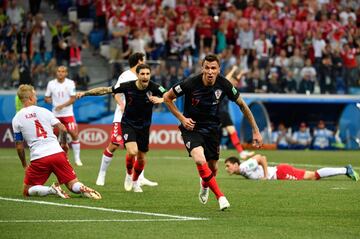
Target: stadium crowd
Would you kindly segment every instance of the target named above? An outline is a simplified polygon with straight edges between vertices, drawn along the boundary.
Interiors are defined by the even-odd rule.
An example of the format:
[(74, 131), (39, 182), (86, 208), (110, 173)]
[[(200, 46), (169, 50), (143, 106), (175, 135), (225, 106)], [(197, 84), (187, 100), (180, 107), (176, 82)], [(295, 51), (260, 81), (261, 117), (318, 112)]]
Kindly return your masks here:
[[(56, 6), (64, 8), (76, 6), (78, 19), (94, 19), (94, 26), (89, 35), (90, 43), (97, 48), (102, 40), (109, 42), (110, 50), (109, 63), (125, 62), (131, 52), (144, 52), (148, 59), (160, 62), (155, 71), (154, 80), (168, 88), (191, 74), (199, 71), (199, 62), (207, 53), (214, 52), (220, 56), (222, 65), (221, 72), (226, 75), (234, 65), (238, 66), (235, 77), (243, 73), (238, 88), (243, 92), (266, 93), (324, 93), (333, 94), (352, 93), (351, 89), (360, 86), (359, 78), (360, 46), (360, 3), (355, 0), (191, 0), (76, 0), (68, 1), (54, 1)], [(87, 41), (78, 42), (78, 22), (64, 24), (59, 20), (51, 24), (33, 9), (28, 13), (18, 6), (15, 0), (3, 0), (0, 10), (1, 38), (0, 52), (1, 70), (0, 82), (4, 88), (16, 86), (20, 83), (31, 83), (38, 88), (44, 88), (48, 79), (53, 77), (55, 66), (64, 62), (69, 65), (71, 78), (75, 78), (81, 65), (81, 49), (87, 46)], [(50, 28), (51, 36), (51, 49), (45, 49), (45, 28)], [(79, 83), (84, 89), (89, 79), (83, 77), (84, 70)]]

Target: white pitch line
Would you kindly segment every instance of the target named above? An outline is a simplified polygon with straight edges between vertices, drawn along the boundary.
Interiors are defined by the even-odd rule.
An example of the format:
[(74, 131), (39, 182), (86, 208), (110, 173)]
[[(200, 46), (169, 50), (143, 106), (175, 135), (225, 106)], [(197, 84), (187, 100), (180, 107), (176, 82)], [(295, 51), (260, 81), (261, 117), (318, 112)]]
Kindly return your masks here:
[(80, 219), (60, 220), (50, 220), (52, 219), (46, 220), (0, 220), (0, 223), (70, 223), (77, 222), (75, 223), (82, 222), (160, 222), (179, 221), (190, 221), (186, 219), (172, 219), (168, 218), (170, 219)]
[(66, 204), (50, 202), (33, 200), (16, 199), (12, 198), (8, 198), (2, 197), (0, 195), (0, 200), (17, 202), (21, 202), (37, 204), (51, 205), (54, 206), (64, 207), (79, 208), (92, 210), (105, 211), (117, 213), (123, 213), (134, 214), (152, 216), (163, 217), (174, 218), (180, 220), (210, 220), (206, 218), (187, 217), (185, 216), (172, 215), (168, 214), (153, 213), (137, 211), (123, 210), (107, 208), (97, 207), (86, 206), (82, 205)]

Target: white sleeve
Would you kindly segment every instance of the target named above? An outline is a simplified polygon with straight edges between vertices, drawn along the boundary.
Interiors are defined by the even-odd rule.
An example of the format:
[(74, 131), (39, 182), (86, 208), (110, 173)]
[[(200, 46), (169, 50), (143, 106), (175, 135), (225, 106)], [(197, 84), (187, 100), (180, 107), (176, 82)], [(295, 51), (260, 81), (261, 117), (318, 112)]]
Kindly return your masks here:
[(46, 91), (45, 94), (46, 97), (50, 97), (51, 95), (51, 83), (50, 81), (47, 85)]
[(240, 164), (240, 173), (244, 173), (253, 171), (257, 169), (258, 167), (258, 163), (256, 159), (251, 158), (249, 159), (244, 162)]
[(17, 119), (17, 117), (15, 116), (12, 121), (12, 126), (14, 134), (15, 133), (19, 133), (21, 132), (19, 122)]

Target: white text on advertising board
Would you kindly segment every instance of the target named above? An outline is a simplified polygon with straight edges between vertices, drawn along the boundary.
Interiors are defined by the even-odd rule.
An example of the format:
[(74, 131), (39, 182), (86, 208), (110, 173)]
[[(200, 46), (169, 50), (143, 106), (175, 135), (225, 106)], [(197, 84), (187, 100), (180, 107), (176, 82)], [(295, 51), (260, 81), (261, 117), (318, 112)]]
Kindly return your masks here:
[(82, 130), (79, 134), (80, 141), (85, 144), (90, 145), (100, 145), (104, 143), (108, 140), (108, 135), (104, 130), (96, 128), (89, 128)]
[(176, 129), (172, 130), (151, 130), (150, 133), (150, 140), (149, 138), (150, 144), (183, 144), (183, 141), (181, 136), (181, 132)]

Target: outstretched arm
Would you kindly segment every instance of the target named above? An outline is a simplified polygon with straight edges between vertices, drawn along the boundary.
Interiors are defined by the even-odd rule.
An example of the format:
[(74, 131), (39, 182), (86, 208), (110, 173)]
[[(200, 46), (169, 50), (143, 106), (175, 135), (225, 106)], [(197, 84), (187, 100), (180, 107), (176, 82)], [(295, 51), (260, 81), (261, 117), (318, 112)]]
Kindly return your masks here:
[(187, 130), (193, 130), (193, 129), (195, 126), (195, 121), (194, 121), (190, 118), (186, 118), (178, 109), (174, 103), (174, 101), (176, 98), (176, 96), (172, 89), (171, 89), (165, 93), (163, 97), (164, 98), (164, 102), (172, 113), (181, 123)]
[(247, 105), (241, 97), (240, 95), (236, 101), (236, 102), (247, 120), (250, 124), (252, 129), (253, 139), (253, 146), (257, 147), (258, 148), (262, 147), (263, 143), (262, 137), (259, 131), (259, 129), (254, 118), (252, 113)]
[(76, 98), (80, 98), (86, 96), (96, 96), (108, 94), (114, 93), (112, 91), (112, 87), (99, 87), (83, 92), (79, 92), (76, 94)]

